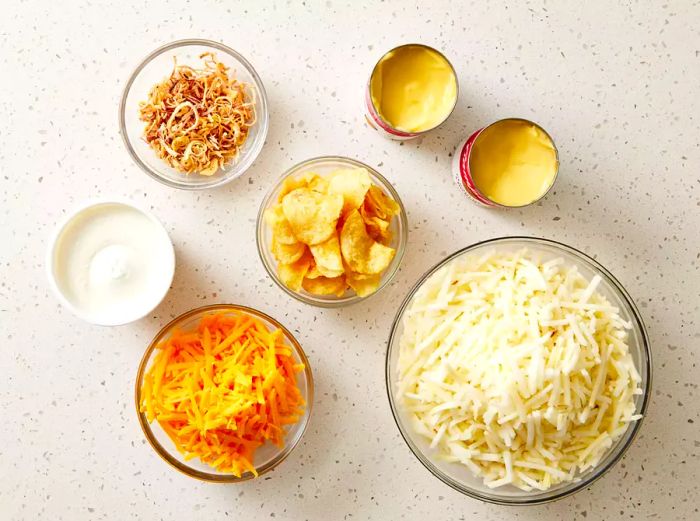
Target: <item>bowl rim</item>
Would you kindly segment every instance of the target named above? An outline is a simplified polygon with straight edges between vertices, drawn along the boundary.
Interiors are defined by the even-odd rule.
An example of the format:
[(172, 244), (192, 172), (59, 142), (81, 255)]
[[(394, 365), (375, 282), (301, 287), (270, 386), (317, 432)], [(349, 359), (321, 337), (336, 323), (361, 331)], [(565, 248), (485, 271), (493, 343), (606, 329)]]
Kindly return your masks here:
[[(405, 207), (394, 185), (374, 168), (358, 160), (344, 156), (332, 155), (314, 157), (296, 164), (284, 172), (273, 184), (264, 197), (259, 208), (256, 221), (256, 245), (259, 257), (267, 273), (276, 285), (293, 298), (306, 304), (324, 308), (336, 308), (354, 304), (372, 298), (391, 283), (398, 272), (402, 262), (408, 240), (408, 219)], [(280, 281), (274, 268), (268, 261), (267, 256), (270, 252), (264, 252), (262, 241), (265, 231), (264, 212), (269, 207), (275, 193), (285, 179), (303, 169), (318, 163), (332, 161), (346, 163), (353, 166), (366, 169), (381, 182), (382, 186), (399, 205), (400, 211), (397, 217), (399, 221), (398, 243), (394, 259), (387, 270), (386, 275), (375, 292), (365, 297), (361, 297), (356, 294), (341, 298), (330, 298), (322, 296), (308, 296), (292, 290)]]
[(179, 315), (170, 321), (156, 333), (146, 349), (139, 364), (134, 387), (134, 397), (137, 416), (142, 432), (157, 455), (172, 467), (185, 475), (205, 482), (228, 483), (241, 483), (257, 477), (248, 472), (244, 473), (240, 478), (230, 474), (217, 474), (201, 471), (193, 468), (175, 458), (158, 440), (153, 433), (149, 422), (144, 413), (140, 411), (141, 385), (149, 359), (160, 341), (179, 322), (210, 311), (236, 311), (246, 313), (269, 322), (281, 330), (304, 365), (304, 373), (307, 383), (306, 410), (301, 430), (293, 443), (284, 447), (279, 453), (266, 464), (259, 468), (257, 478), (268, 472), (273, 470), (291, 454), (303, 437), (308, 427), (312, 413), (314, 396), (314, 382), (313, 375), (308, 358), (301, 345), (292, 333), (276, 319), (265, 313), (254, 308), (237, 304), (212, 304), (195, 308)]
[[(404, 441), (418, 461), (434, 476), (453, 489), (469, 497), (493, 504), (516, 506), (526, 506), (543, 504), (560, 500), (588, 487), (597, 481), (621, 460), (638, 435), (647, 412), (652, 392), (653, 368), (650, 341), (641, 315), (633, 300), (617, 278), (596, 260), (579, 250), (564, 243), (550, 239), (532, 236), (502, 236), (473, 243), (452, 253), (427, 270), (417, 281), (404, 299), (397, 312), (391, 326), (385, 358), (385, 384), (388, 399), (393, 418)], [(390, 356), (394, 339), (403, 314), (417, 291), (430, 276), (451, 261), (467, 252), (486, 245), (519, 241), (534, 243), (542, 243), (574, 255), (601, 272), (615, 288), (632, 311), (633, 318), (641, 334), (642, 344), (642, 363), (648, 375), (643, 391), (639, 413), (642, 417), (627, 427), (633, 431), (619, 451), (606, 465), (596, 468), (568, 490), (553, 494), (551, 497), (535, 498), (520, 497), (511, 499), (491, 497), (464, 486), (441, 471), (413, 444), (400, 420), (397, 406), (394, 400), (391, 388), (391, 375)]]
[[(143, 206), (126, 198), (118, 197), (108, 198), (90, 198), (83, 201), (78, 205), (70, 209), (58, 222), (51, 233), (45, 253), (45, 269), (51, 291), (62, 305), (78, 318), (90, 324), (108, 327), (120, 326), (135, 322), (145, 317), (161, 304), (169, 292), (173, 281), (176, 267), (176, 257), (173, 242), (167, 230), (161, 221), (150, 211)], [(154, 299), (153, 304), (146, 310), (133, 316), (115, 320), (95, 320), (74, 305), (66, 296), (60, 288), (55, 275), (55, 252), (58, 241), (67, 226), (82, 213), (92, 208), (104, 205), (120, 205), (133, 209), (148, 218), (157, 228), (167, 240), (168, 247), (166, 253), (170, 262), (166, 267), (168, 284), (164, 286), (164, 290), (158, 299)]]
[[(252, 165), (258, 157), (265, 143), (269, 128), (269, 113), (267, 95), (262, 80), (250, 62), (237, 51), (221, 43), (212, 40), (192, 38), (177, 40), (163, 45), (150, 52), (135, 68), (130, 75), (122, 91), (119, 106), (119, 132), (126, 148), (133, 161), (148, 175), (159, 182), (170, 187), (186, 190), (204, 190), (221, 186), (242, 176)], [(252, 77), (259, 95), (256, 110), (260, 125), (259, 130), (260, 134), (253, 146), (241, 160), (234, 165), (240, 166), (240, 171), (235, 175), (218, 177), (210, 182), (195, 185), (184, 182), (173, 180), (163, 176), (144, 162), (138, 155), (133, 147), (126, 128), (126, 102), (134, 82), (144, 68), (157, 56), (174, 49), (195, 45), (214, 48), (227, 54), (239, 62)]]

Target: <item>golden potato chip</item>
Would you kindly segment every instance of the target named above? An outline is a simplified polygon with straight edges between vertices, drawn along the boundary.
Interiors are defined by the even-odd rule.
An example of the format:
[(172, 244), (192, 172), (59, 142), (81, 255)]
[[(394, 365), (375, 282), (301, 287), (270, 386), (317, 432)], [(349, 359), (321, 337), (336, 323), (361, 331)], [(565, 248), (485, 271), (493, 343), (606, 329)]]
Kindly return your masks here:
[(330, 174), (329, 178), (328, 191), (331, 193), (337, 193), (343, 196), (344, 201), (342, 214), (346, 215), (351, 211), (358, 208), (362, 205), (366, 195), (372, 184), (368, 171), (364, 168), (353, 168), (351, 169), (343, 169), (337, 170)]
[(283, 264), (289, 264), (293, 263), (302, 257), (307, 248), (303, 243), (299, 242), (292, 244), (286, 244), (280, 243), (273, 235), (271, 245), (271, 252), (277, 261)]
[(333, 233), (325, 242), (310, 246), (310, 250), (315, 260), (317, 270), (323, 275), (330, 278), (336, 277), (343, 274), (344, 271), (339, 241), (337, 233)]
[(347, 217), (341, 230), (340, 241), (342, 255), (351, 270), (363, 274), (378, 274), (388, 267), (395, 254), (395, 250), (380, 243), (371, 238), (368, 233), (361, 215), (357, 210), (353, 210)]
[(322, 274), (318, 269), (318, 268), (315, 263), (316, 262), (312, 262), (311, 266), (306, 274), (305, 278), (310, 279), (314, 279), (322, 276)]
[(290, 226), (283, 212), (281, 204), (278, 204), (265, 210), (264, 214), (264, 218), (267, 224), (270, 226), (273, 238), (279, 243), (291, 245), (297, 243), (298, 241), (294, 235)]
[(389, 229), (390, 223), (381, 219), (376, 216), (368, 214), (363, 204), (363, 206), (359, 210), (367, 229), (369, 235), (375, 240), (387, 246), (391, 242), (392, 234)]
[(308, 250), (304, 248), (304, 253), (299, 259), (292, 263), (288, 264), (280, 264), (278, 267), (278, 275), (283, 284), (293, 291), (300, 291), (305, 277), (313, 261), (313, 258)]
[(369, 189), (363, 203), (368, 214), (379, 216), (382, 220), (389, 221), (395, 215), (400, 214), (400, 208), (398, 203), (384, 193), (380, 188), (373, 184)]
[(302, 242), (309, 245), (317, 244), (326, 240), (336, 232), (336, 226), (343, 204), (343, 197), (338, 194), (324, 194), (305, 188), (298, 188), (288, 193), (282, 200), (282, 205), (284, 214), (291, 227), (293, 234)]
[(342, 275), (334, 278), (330, 278), (322, 276), (313, 279), (307, 278), (303, 280), (302, 287), (310, 293), (318, 295), (331, 295), (342, 296), (345, 292), (347, 288), (345, 277)]
[(287, 177), (282, 183), (278, 197), (278, 202), (281, 202), (284, 197), (290, 192), (299, 188), (305, 188), (316, 178), (318, 178), (318, 174), (311, 172), (307, 172), (295, 177)]
[(312, 190), (322, 193), (327, 193), (329, 185), (328, 181), (323, 177), (314, 174), (314, 176), (309, 182), (307, 187)]
[(365, 297), (375, 292), (379, 286), (381, 278), (380, 274), (368, 275), (355, 273), (349, 270), (346, 274), (346, 281), (350, 288), (355, 291), (356, 294), (361, 297)]

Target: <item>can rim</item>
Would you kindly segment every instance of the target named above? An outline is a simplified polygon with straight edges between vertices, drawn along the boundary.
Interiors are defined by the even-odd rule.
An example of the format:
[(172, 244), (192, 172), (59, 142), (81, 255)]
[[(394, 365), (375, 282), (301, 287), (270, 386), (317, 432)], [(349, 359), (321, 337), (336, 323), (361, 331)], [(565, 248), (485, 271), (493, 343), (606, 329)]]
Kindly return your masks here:
[[(559, 153), (556, 143), (550, 134), (540, 125), (534, 121), (518, 117), (507, 117), (495, 121), (479, 129), (469, 136), (459, 152), (460, 156), (459, 166), (460, 172), (460, 176), (463, 180), (466, 173), (472, 180), (472, 186), (468, 187), (478, 196), (486, 200), (491, 205), (499, 208), (510, 209), (514, 209), (523, 208), (534, 204), (540, 201), (547, 196), (552, 189), (558, 177), (560, 168)], [(482, 192), (473, 180), (470, 162), (471, 156), (471, 152), (479, 137), (484, 131), (492, 127), (506, 121), (521, 121), (535, 126), (544, 133), (551, 143), (555, 153), (556, 168), (554, 174), (550, 183), (546, 190), (538, 197), (532, 201), (524, 204), (511, 206), (502, 204), (495, 201)], [(466, 159), (462, 157), (472, 136), (475, 136), (471, 147), (469, 147), (468, 155)], [(465, 166), (468, 171), (465, 172)]]
[[(370, 114), (376, 123), (384, 130), (394, 135), (404, 137), (414, 137), (424, 134), (433, 130), (445, 123), (453, 113), (457, 105), (459, 97), (459, 82), (456, 70), (450, 60), (440, 51), (428, 45), (420, 43), (406, 43), (394, 47), (382, 54), (373, 67), (367, 82), (366, 95), (366, 104)], [(375, 74), (380, 63), (391, 53), (406, 47), (419, 47), (430, 50), (443, 58), (449, 67), (455, 80), (456, 92), (454, 102), (449, 111), (441, 121), (432, 127), (422, 130), (414, 132), (409, 132), (398, 129), (385, 120), (380, 114), (371, 97), (371, 81)]]

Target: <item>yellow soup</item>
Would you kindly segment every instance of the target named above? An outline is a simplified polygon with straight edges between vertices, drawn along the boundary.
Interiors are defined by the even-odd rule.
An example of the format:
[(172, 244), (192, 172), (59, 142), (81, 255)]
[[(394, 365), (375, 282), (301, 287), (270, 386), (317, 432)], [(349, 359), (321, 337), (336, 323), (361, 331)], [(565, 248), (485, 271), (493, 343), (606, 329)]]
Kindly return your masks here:
[(457, 81), (451, 65), (441, 54), (430, 48), (417, 45), (407, 45), (395, 49), (386, 54), (378, 63), (372, 75), (370, 83), (370, 92), (372, 103), (382, 119), (392, 127), (405, 132), (418, 132), (428, 130), (440, 124), (447, 118), (454, 107), (457, 95)]
[(494, 123), (482, 131), (475, 140), (469, 159), (469, 168), (476, 188), (489, 199), (498, 204), (514, 207), (526, 205), (535, 201), (543, 196), (554, 182), (558, 167), (557, 154), (551, 138), (538, 126), (528, 121), (512, 119), (508, 119)]

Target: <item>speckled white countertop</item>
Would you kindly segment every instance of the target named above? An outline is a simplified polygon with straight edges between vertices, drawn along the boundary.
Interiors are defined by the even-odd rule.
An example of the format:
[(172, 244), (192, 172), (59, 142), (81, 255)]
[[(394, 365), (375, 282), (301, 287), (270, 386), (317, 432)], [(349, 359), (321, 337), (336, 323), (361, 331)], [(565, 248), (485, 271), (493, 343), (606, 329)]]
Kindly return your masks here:
[[(15, 0), (4, 5), (0, 23), (0, 351), (0, 520), (164, 519), (390, 520), (505, 520), (700, 519), (700, 367), (700, 32), (700, 6), (694, 1), (654, 2), (498, 2), (367, 2), (313, 1), (285, 3), (177, 0), (87, 2)], [(419, 464), (399, 436), (386, 399), (383, 367), (388, 330), (397, 306), (417, 278), (449, 252), (476, 241), (511, 233), (557, 238), (594, 256), (620, 279), (639, 304), (653, 344), (655, 378), (652, 404), (641, 434), (620, 464), (589, 489), (554, 504), (527, 508), (497, 507), (464, 497), (441, 483)], [(310, 426), (299, 447), (275, 472), (236, 487), (201, 483), (173, 471), (146, 445), (134, 411), (133, 388), (138, 361), (151, 337), (167, 320), (195, 306), (232, 301), (264, 309), (295, 331), (311, 359), (318, 391)], [(373, 165), (394, 183), (406, 205), (410, 222), (409, 243), (400, 273), (392, 285), (370, 301), (340, 310), (315, 309), (288, 298), (267, 277), (255, 249), (254, 224), (258, 205), (271, 182), (295, 162), (326, 153), (348, 155)], [(266, 84), (271, 110), (270, 135), (259, 159), (244, 177), (220, 189), (200, 193), (172, 190), (151, 180), (131, 161), (118, 134), (117, 108), (121, 90), (133, 67), (156, 46), (184, 37), (205, 37), (229, 44), (250, 59)], [(49, 290), (44, 272), (45, 245), (55, 223), (74, 205), (92, 196), (127, 196), (151, 208), (163, 220), (176, 246), (177, 269), (171, 293), (150, 317), (128, 326), (107, 329), (84, 324), (60, 307)], [(561, 173), (555, 189), (543, 203), (522, 211), (488, 211), (469, 202), (451, 182), (449, 157), (457, 143), (477, 127), (509, 115), (537, 120), (554, 136), (561, 154)], [(444, 50), (458, 71), (462, 95), (449, 123), (424, 138), (404, 145), (382, 139), (364, 124), (360, 105), (368, 72), (383, 51), (404, 42), (423, 42)]]

